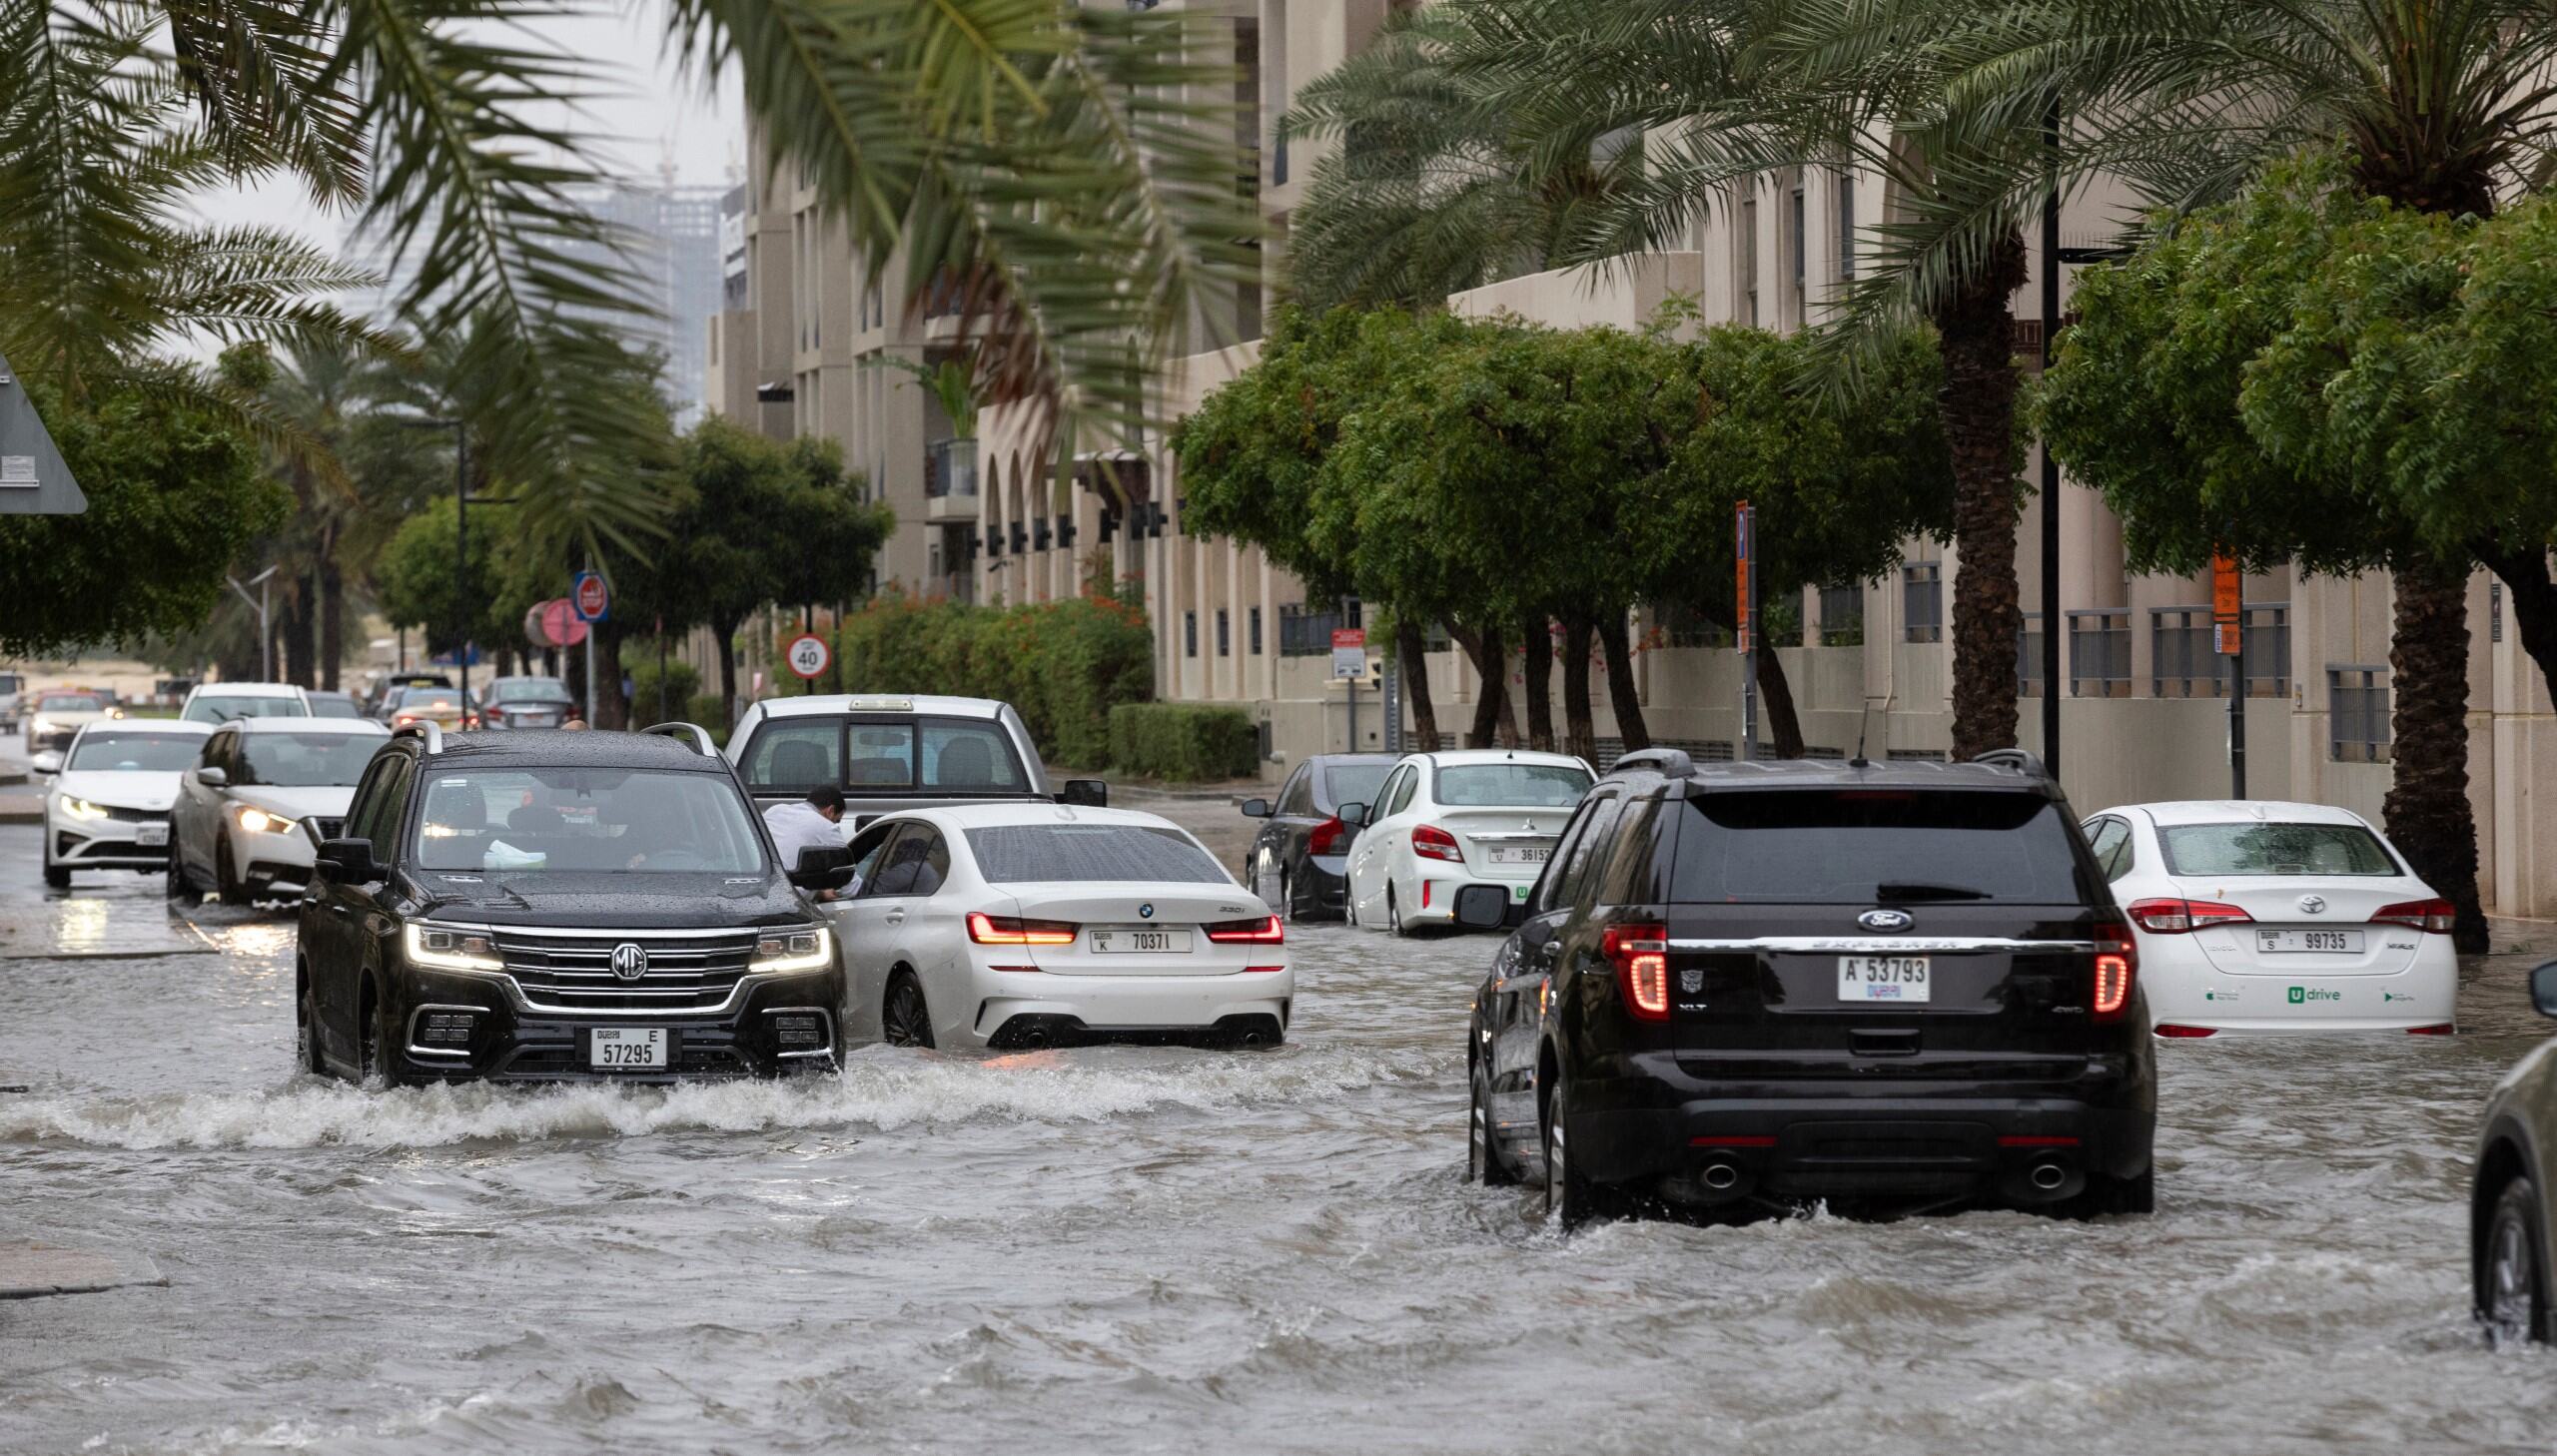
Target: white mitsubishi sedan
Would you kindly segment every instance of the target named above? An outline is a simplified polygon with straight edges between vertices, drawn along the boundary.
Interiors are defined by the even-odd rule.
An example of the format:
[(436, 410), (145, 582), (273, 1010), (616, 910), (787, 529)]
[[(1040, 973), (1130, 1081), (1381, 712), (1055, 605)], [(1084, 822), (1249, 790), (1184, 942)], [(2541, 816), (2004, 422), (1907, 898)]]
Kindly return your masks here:
[(1345, 805), (1340, 818), (1360, 823), (1347, 857), (1347, 917), (1353, 925), (1391, 928), (1397, 935), (1419, 925), (1451, 926), (1457, 892), (1468, 884), (1491, 883), (1505, 889), (1513, 906), (1522, 904), (1550, 856), (1557, 837), (1596, 776), (1587, 764), (1573, 755), (1514, 750), (1466, 750), (1406, 755), (1387, 775), (1373, 803), (1354, 816)]
[(2091, 816), (2084, 825), (2090, 845), (2135, 931), (2140, 971), (2156, 1034), (2179, 1039), (2234, 1034), (2354, 1032), (2453, 1033), (2458, 973), (2450, 936), (2454, 909), (2408, 869), (2400, 855), (2358, 815), (2330, 806), (2266, 801), (2192, 801), (2126, 806)]
[(838, 929), (848, 998), (840, 1019), (849, 1045), (878, 1039), (897, 1046), (1009, 1050), (1127, 1041), (1270, 1047), (1283, 1040), (1294, 992), (1281, 923), (1193, 837), (1160, 817), (1136, 812), (1019, 801), (893, 813), (864, 828), (849, 846), (857, 876), (842, 898), (822, 907)]

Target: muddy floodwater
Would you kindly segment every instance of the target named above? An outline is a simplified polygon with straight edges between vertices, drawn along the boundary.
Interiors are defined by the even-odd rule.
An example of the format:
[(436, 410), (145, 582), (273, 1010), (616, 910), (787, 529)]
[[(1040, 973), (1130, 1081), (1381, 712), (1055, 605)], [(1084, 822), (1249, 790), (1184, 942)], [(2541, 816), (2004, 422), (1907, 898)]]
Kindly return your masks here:
[[(2458, 1038), (2162, 1046), (2157, 1215), (2081, 1225), (1995, 1212), (1860, 1223), (1822, 1214), (1731, 1228), (1615, 1223), (1561, 1238), (1518, 1192), (1463, 1184), (1463, 1011), (1490, 939), (1408, 942), (1332, 927), (1292, 933), (1302, 1003), (1287, 1046), (1262, 1055), (1117, 1048), (983, 1058), (866, 1050), (832, 1080), (672, 1090), (365, 1092), (293, 1073), (291, 920), (209, 908), (189, 913), (219, 954), (0, 962), (0, 1082), (28, 1089), (0, 1094), (0, 1235), (135, 1248), (157, 1260), (167, 1286), (0, 1304), (0, 1452), (904, 1451), (1714, 1453), (2547, 1451), (2557, 1447), (2557, 1356), (2484, 1353), (2466, 1321), (2464, 1194), (2477, 1105), (2500, 1072), (2543, 1034), (2520, 989), (2528, 954), (2557, 936), (2499, 926), (2516, 949), (2469, 968)], [(83, 881), (84, 924), (164, 924), (156, 880)], [(0, 829), (0, 917), (40, 907), (34, 829)]]

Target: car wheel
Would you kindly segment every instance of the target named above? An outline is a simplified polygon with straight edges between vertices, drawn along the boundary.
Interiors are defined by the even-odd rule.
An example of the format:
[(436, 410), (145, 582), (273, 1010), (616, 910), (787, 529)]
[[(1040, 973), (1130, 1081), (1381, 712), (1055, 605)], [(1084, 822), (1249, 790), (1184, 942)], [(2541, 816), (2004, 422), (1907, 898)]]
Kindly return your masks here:
[(318, 1076), (329, 1075), (322, 1051), (316, 1001), (307, 979), (297, 1003), (297, 1060), (300, 1070)]
[(188, 898), (191, 888), (183, 867), (182, 857), (178, 850), (173, 836), (166, 873), (165, 894), (172, 901), (183, 902)]
[(1468, 1181), (1488, 1186), (1515, 1185), (1518, 1176), (1503, 1162), (1494, 1138), (1487, 1072), (1478, 1062), (1472, 1075), (1468, 1134)]
[(1388, 886), (1386, 893), (1386, 903), (1389, 933), (1399, 938), (1407, 933), (1399, 917), (1398, 904), (1392, 888)]
[(393, 1054), (400, 1033), (390, 1009), (368, 983), (364, 996), (360, 1022), (362, 1030), (361, 1071), (366, 1082), (378, 1079), (387, 1087), (395, 1088), (409, 1085), (414, 1080), (402, 1073)]
[(1292, 895), (1292, 885), (1290, 877), (1282, 871), (1278, 877), (1278, 912), (1282, 921), (1291, 924), (1299, 922), (1301, 918)]
[(893, 976), (886, 990), (882, 1013), (882, 1039), (891, 1046), (931, 1049), (935, 1045), (927, 1000), (918, 981), (911, 972), (901, 970)]
[(249, 892), (236, 878), (237, 873), (230, 842), (226, 836), (218, 840), (215, 869), (219, 900), (224, 906), (243, 907), (251, 903)]
[(2154, 1212), (2154, 1165), (2131, 1177), (2117, 1177), (2099, 1173), (2089, 1174), (2086, 1188), (2065, 1206), (2066, 1215), (2083, 1218), (2119, 1215), (2146, 1215)]
[(1568, 1085), (1558, 1078), (1544, 1104), (1541, 1126), (1544, 1172), (1544, 1201), (1546, 1217), (1557, 1220), (1564, 1231), (1573, 1231), (1601, 1213), (1601, 1190), (1578, 1172), (1568, 1155), (1564, 1114), (1568, 1104)]
[(67, 890), (72, 885), (72, 875), (69, 868), (55, 865), (48, 859), (43, 866), (43, 880), (48, 888), (56, 890)]
[(2475, 1311), (2491, 1347), (2511, 1348), (2550, 1337), (2548, 1273), (2541, 1265), (2542, 1214), (2533, 1182), (2526, 1177), (2516, 1177), (2506, 1184), (2490, 1216), (2483, 1253), (2476, 1275)]

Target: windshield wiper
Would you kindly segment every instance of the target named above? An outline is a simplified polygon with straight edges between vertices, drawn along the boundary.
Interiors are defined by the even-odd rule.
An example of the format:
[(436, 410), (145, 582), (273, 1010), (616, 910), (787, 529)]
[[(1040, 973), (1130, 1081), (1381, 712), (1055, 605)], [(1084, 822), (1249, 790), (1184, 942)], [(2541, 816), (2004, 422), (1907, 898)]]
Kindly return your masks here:
[(1993, 898), (1992, 892), (1966, 886), (1917, 882), (1885, 882), (1876, 887), (1876, 899), (1885, 902), (1904, 900), (1984, 900)]

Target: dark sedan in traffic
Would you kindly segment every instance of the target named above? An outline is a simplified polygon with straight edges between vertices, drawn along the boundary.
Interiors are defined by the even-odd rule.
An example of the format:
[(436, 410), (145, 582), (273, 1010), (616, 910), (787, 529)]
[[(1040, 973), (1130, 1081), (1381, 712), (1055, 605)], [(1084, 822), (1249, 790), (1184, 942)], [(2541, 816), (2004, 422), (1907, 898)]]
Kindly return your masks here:
[(1283, 783), (1275, 800), (1253, 799), (1243, 802), (1242, 813), (1265, 821), (1248, 854), (1243, 877), (1246, 884), (1290, 920), (1340, 920), (1344, 915), (1346, 855), (1355, 832), (1335, 817), (1341, 804), (1368, 803), (1397, 758), (1390, 754), (1325, 754), (1306, 757)]

